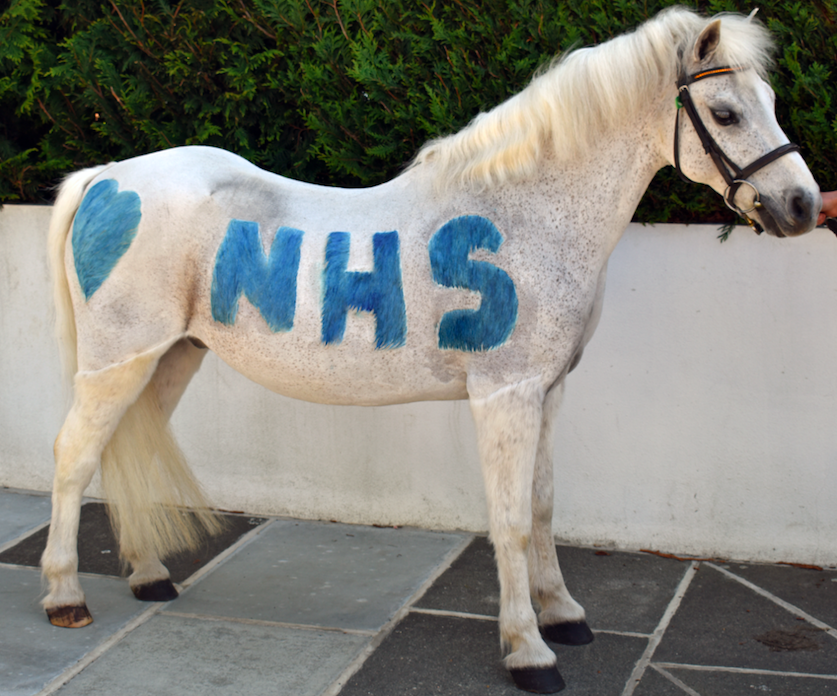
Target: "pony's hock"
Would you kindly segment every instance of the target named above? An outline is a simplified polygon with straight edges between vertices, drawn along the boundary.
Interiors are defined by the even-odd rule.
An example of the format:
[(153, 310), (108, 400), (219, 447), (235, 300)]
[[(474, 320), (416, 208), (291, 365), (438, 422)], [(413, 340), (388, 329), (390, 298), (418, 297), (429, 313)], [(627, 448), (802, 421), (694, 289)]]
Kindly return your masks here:
[[(711, 186), (772, 236), (797, 236), (815, 227), (820, 189), (773, 117), (773, 94), (764, 79), (770, 49), (769, 35), (754, 19), (728, 15), (712, 21), (673, 7), (631, 33), (568, 55), (510, 100), (478, 118), (460, 133), (426, 144), (406, 173), (376, 188), (351, 190), (313, 186), (272, 175), (225, 151), (200, 147), (177, 148), (76, 173), (62, 183), (48, 236), (59, 327), (68, 373), (74, 376), (75, 400), (57, 439), (52, 524), (41, 564), (50, 589), (43, 603), (56, 625), (78, 625), (55, 617), (87, 612), (77, 572), (76, 537), (82, 494), (100, 464), (123, 555), (132, 568), (131, 587), (156, 595), (170, 575), (159, 559), (215, 525), (166, 425), (208, 348), (253, 381), (288, 396), (328, 404), (382, 405), (421, 400), (468, 399), (474, 416), (501, 589), (499, 629), (507, 667), (520, 687), (535, 691), (561, 688), (554, 653), (542, 639), (581, 644), (590, 639), (583, 608), (569, 595), (558, 564), (551, 529), (553, 497), (553, 424), (567, 374), (578, 361), (600, 317), (608, 258), (656, 170), (675, 163), (687, 178)], [(705, 129), (727, 161), (754, 163), (735, 172), (732, 187), (698, 135)], [(711, 79), (693, 79), (688, 86), (689, 107), (699, 119), (677, 119), (678, 80), (714, 72)]]

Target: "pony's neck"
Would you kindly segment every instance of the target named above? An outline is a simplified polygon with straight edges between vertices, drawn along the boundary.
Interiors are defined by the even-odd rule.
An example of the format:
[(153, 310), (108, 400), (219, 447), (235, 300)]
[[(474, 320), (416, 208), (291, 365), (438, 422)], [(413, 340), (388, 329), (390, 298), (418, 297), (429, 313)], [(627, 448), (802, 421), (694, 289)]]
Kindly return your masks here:
[(674, 87), (670, 93), (662, 95), (630, 121), (602, 133), (595, 151), (569, 161), (556, 157), (546, 149), (542, 154), (536, 174), (515, 184), (521, 194), (525, 191), (530, 201), (557, 211), (561, 222), (577, 232), (579, 228), (587, 228), (605, 237), (604, 244), (609, 253), (630, 221), (645, 191), (656, 173), (669, 163), (666, 151), (669, 125), (673, 128), (673, 109), (665, 106), (674, 103)]

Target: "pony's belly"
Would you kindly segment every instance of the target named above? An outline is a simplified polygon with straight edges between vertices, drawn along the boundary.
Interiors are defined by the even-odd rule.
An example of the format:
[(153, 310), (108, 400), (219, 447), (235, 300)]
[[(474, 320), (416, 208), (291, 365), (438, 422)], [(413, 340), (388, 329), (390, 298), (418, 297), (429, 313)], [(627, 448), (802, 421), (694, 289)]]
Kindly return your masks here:
[(382, 405), (431, 400), (454, 400), (467, 398), (466, 371), (460, 356), (431, 355), (406, 347), (388, 350), (351, 350), (351, 346), (296, 345), (298, 341), (278, 339), (274, 336), (270, 341), (247, 340), (245, 346), (231, 345), (229, 341), (204, 341), (227, 364), (261, 386), (288, 397), (319, 403), (339, 405)]

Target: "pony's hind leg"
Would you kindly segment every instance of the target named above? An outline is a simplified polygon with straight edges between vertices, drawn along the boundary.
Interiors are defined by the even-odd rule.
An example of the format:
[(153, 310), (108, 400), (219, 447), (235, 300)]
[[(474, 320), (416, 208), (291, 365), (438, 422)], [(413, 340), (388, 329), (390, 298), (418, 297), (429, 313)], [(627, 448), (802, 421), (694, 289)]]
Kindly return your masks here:
[(591, 642), (594, 637), (586, 622), (584, 609), (572, 598), (567, 589), (559, 566), (552, 531), (554, 489), (553, 474), (554, 430), (555, 416), (562, 398), (564, 386), (563, 381), (550, 390), (544, 403), (543, 417), (535, 467), (532, 496), (532, 542), (529, 549), (529, 576), (531, 595), (540, 606), (539, 620), (544, 637), (552, 642), (568, 645), (583, 645)]
[(553, 693), (563, 688), (564, 683), (556, 667), (556, 656), (547, 646), (539, 633), (536, 617), (530, 599), (527, 562), (532, 526), (532, 487), (536, 453), (538, 445), (544, 394), (539, 381), (532, 380), (504, 388), (486, 398), (470, 398), (476, 428), (487, 498), (491, 539), (494, 545), (501, 590), (499, 619), (501, 643), (506, 654), (504, 662), (519, 688), (539, 693)]
[(130, 361), (95, 372), (76, 374), (74, 386), (74, 401), (57, 438), (54, 449), (56, 465), (52, 498), (52, 516), (47, 544), (41, 559), (42, 569), (50, 590), (42, 602), (52, 624), (65, 627), (82, 627), (92, 621), (78, 577), (77, 538), (81, 503), (83, 494), (100, 462), (103, 450), (113, 434), (126, 410), (144, 388), (153, 372), (158, 356), (141, 356)]
[[(161, 421), (152, 429), (160, 440), (157, 444), (158, 455), (171, 461), (176, 460), (179, 467), (185, 466), (182, 457), (166, 427), (169, 420), (193, 376), (198, 370), (207, 350), (198, 348), (187, 339), (182, 339), (173, 345), (160, 360), (149, 385), (141, 398), (152, 401), (145, 409), (154, 409), (156, 404), (157, 412), (143, 416)], [(129, 578), (129, 584), (136, 598), (145, 601), (168, 601), (177, 597), (178, 593), (170, 578), (169, 572), (159, 557), (157, 548), (147, 542), (149, 536), (136, 533), (136, 526), (126, 519), (119, 519), (118, 530), (122, 557), (131, 565), (133, 571)]]

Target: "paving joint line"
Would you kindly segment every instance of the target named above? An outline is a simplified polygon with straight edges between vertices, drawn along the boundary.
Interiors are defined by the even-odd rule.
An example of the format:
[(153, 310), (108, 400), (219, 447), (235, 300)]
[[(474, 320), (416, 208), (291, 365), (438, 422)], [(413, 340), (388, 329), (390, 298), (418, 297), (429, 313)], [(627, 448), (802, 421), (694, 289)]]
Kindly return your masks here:
[(50, 521), (48, 518), (46, 521), (41, 523), (34, 527), (25, 531), (19, 536), (1, 545), (0, 546), (0, 553), (3, 553), (8, 550), (21, 543), (38, 532), (50, 525)]
[(51, 491), (42, 491), (31, 489), (25, 489), (14, 487), (0, 486), (0, 492), (3, 491), (32, 497), (51, 498)]
[(650, 664), (651, 667), (665, 678), (680, 689), (689, 696), (700, 696), (702, 695), (687, 685), (658, 664)]
[(294, 623), (236, 617), (221, 616), (173, 611), (163, 611), (160, 616), (191, 619), (204, 621), (227, 622), (248, 625), (282, 628), (297, 630), (333, 632), (370, 637), (377, 635), (377, 630), (363, 629), (357, 629)]
[(645, 650), (635, 666), (622, 692), (622, 696), (631, 696), (638, 685), (650, 663), (652, 657), (679, 606), (700, 566), (700, 562), (693, 561), (682, 578), (658, 625), (653, 633)]
[(745, 668), (724, 666), (698, 665), (683, 663), (660, 662), (650, 665), (656, 669), (661, 668), (665, 670), (678, 669), (693, 671), (730, 673), (739, 674), (748, 674), (768, 676), (787, 677), (808, 678), (821, 679), (829, 681), (837, 681), (837, 675), (812, 673), (780, 671), (770, 670), (755, 668)]
[[(127, 576), (118, 576), (101, 573), (87, 572), (78, 572), (77, 574), (79, 578), (86, 578), (90, 579), (97, 578), (103, 578), (120, 581), (127, 581)], [(25, 565), (0, 562), (0, 566), (5, 568), (35, 572), (40, 574), (42, 570), (40, 566)]]
[(741, 577), (722, 567), (710, 562), (706, 564), (730, 578), (742, 584), (746, 587), (781, 607), (790, 613), (803, 618), (810, 623), (829, 635), (833, 638), (837, 639), (837, 630), (796, 606), (784, 600), (746, 579)]
[(413, 613), (430, 615), (446, 617), (498, 622), (498, 617), (494, 616), (449, 610), (441, 610), (429, 608), (413, 607), (409, 610)]
[(648, 640), (652, 638), (653, 634), (635, 632), (590, 628), (594, 634), (603, 634), (645, 639)]
[[(446, 617), (496, 622), (500, 619), (496, 616), (449, 610), (442, 610), (430, 608), (417, 607), (413, 606), (410, 611), (412, 613)], [(590, 628), (594, 634), (602, 634), (644, 639), (647, 640), (653, 637), (653, 634), (603, 629)]]
[(376, 634), (358, 653), (352, 661), (329, 687), (322, 692), (319, 696), (337, 696), (346, 684), (361, 668), (366, 661), (377, 649), (403, 618), (409, 614), (413, 606), (465, 550), (476, 537), (472, 533), (464, 537), (461, 542), (451, 549), (416, 591), (408, 598), (397, 612), (380, 628)]

